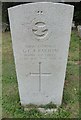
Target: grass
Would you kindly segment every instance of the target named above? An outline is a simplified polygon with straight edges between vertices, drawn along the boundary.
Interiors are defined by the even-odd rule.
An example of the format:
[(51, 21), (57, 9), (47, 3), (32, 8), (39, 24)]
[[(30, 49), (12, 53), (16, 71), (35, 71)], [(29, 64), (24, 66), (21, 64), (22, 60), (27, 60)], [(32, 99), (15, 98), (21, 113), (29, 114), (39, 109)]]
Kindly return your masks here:
[[(42, 113), (37, 110), (36, 107), (34, 107), (28, 111), (24, 111), (24, 108), (21, 106), (19, 97), (17, 81), (15, 69), (14, 59), (13, 57), (12, 46), (10, 32), (3, 33), (3, 39), (2, 43), (3, 43), (2, 47), (3, 51), (2, 58), (2, 77), (3, 89), (2, 87), (3, 93), (3, 106), (2, 104), (3, 110), (3, 118), (79, 118), (79, 66), (81, 66), (80, 62), (79, 61), (79, 43), (81, 40), (78, 36), (76, 31), (72, 31), (70, 46), (68, 61), (66, 73), (65, 84), (63, 97), (63, 101), (61, 106), (60, 106), (56, 112), (49, 114)], [(55, 107), (54, 105), (50, 104), (43, 107), (47, 108), (51, 108)]]

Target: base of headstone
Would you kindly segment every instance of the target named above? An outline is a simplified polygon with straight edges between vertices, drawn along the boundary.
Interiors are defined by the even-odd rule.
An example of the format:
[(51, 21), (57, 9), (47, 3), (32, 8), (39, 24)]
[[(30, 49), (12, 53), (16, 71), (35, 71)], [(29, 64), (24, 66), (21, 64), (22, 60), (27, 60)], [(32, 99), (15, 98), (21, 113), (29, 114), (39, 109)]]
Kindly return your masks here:
[[(29, 104), (25, 106), (22, 107), (24, 107), (24, 111), (29, 111), (35, 109), (40, 112), (43, 113), (50, 113), (57, 112), (59, 107), (59, 106), (56, 105), (52, 103), (50, 103), (45, 105), (41, 105), (37, 106), (39, 105)], [(47, 108), (47, 106), (48, 106), (48, 107)], [(50, 108), (50, 106), (51, 106), (51, 107)]]
[(52, 109), (48, 108), (48, 109), (37, 107), (39, 108), (26, 108), (25, 106), (24, 111), (29, 111), (35, 109), (38, 111), (42, 113), (50, 113), (48, 114), (55, 112), (59, 111), (58, 110), (58, 106), (57, 108), (50, 108)]

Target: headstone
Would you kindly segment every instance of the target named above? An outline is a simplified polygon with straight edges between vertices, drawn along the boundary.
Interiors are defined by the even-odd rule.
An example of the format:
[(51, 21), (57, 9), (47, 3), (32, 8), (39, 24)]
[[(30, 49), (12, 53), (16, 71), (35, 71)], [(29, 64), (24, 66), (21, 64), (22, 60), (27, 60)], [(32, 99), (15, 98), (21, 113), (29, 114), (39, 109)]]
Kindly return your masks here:
[(81, 25), (78, 25), (77, 27), (78, 31), (78, 34), (81, 38)]
[(10, 31), (9, 30), (9, 25), (8, 24), (3, 22), (4, 23), (0, 24), (1, 26), (2, 24), (2, 32)]
[(55, 104), (60, 105), (62, 101), (64, 82), (66, 70), (66, 66), (67, 62), (69, 45), (72, 22), (73, 14), (73, 6), (60, 3), (44, 2), (40, 2), (36, 3), (33, 3), (20, 5), (18, 6), (12, 7), (8, 9), (9, 13), (10, 26), (11, 30), (13, 49), (14, 55), (16, 68), (19, 91), (21, 103), (24, 106), (28, 104), (34, 104), (38, 105), (42, 104), (46, 104), (51, 102)]
[(75, 22), (74, 20), (72, 23), (72, 30), (75, 30), (76, 29)]

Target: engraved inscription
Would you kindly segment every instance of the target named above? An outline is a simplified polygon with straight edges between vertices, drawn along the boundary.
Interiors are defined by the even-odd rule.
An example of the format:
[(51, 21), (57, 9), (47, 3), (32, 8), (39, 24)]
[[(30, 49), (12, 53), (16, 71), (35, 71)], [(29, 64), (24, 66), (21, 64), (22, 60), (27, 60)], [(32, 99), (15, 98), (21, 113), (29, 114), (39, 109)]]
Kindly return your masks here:
[(38, 46), (34, 45), (25, 45), (25, 49), (23, 49), (23, 54), (25, 59), (29, 59), (30, 61), (30, 59), (35, 60), (38, 56), (41, 60), (46, 59), (56, 59), (57, 57), (56, 56), (58, 51), (59, 53), (58, 48), (57, 50), (54, 46), (50, 45), (36, 45)]

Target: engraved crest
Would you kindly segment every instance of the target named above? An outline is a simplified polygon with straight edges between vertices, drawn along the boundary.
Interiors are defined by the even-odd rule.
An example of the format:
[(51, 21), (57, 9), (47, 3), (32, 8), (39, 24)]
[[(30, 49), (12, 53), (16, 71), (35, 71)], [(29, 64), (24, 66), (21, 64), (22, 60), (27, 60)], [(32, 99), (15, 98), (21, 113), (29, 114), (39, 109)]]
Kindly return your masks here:
[(32, 29), (32, 31), (36, 38), (40, 39), (38, 40), (45, 38), (46, 37), (48, 33), (48, 29), (45, 22), (36, 21), (36, 23), (35, 21)]

